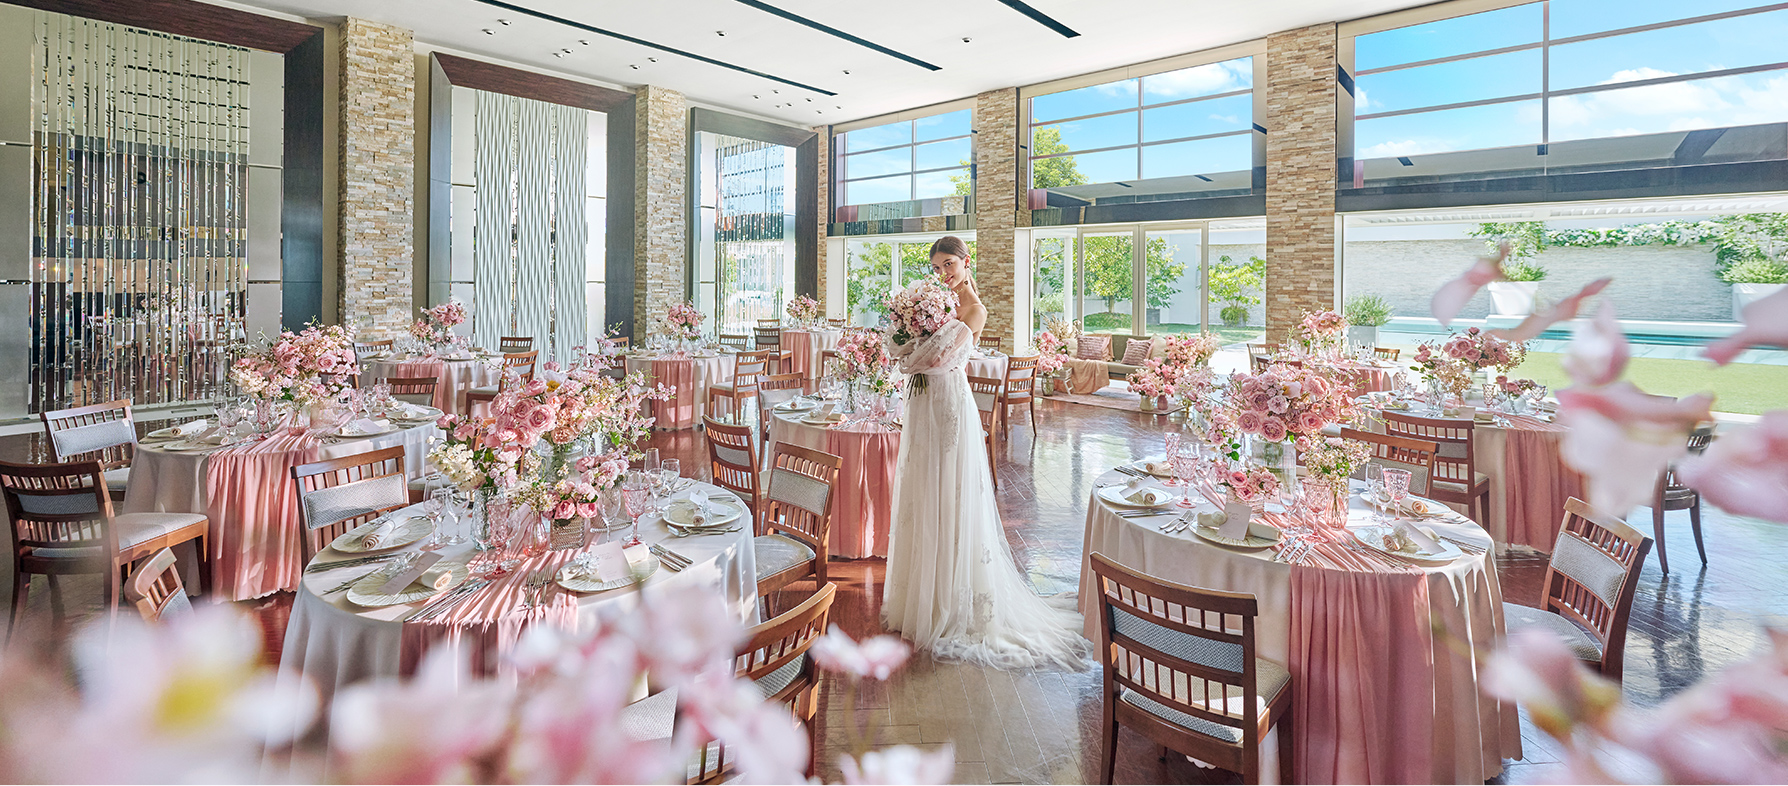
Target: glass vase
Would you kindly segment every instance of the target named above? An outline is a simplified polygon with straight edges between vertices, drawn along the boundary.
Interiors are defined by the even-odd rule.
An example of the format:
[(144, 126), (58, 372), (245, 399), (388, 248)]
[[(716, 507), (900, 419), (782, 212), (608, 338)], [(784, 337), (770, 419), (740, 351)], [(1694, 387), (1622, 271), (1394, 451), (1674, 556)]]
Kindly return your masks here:
[(848, 414), (853, 414), (857, 412), (858, 406), (858, 380), (853, 378), (845, 381), (845, 385), (844, 396), (842, 404), (842, 412)]
[(1427, 386), (1426, 401), (1429, 415), (1437, 417), (1443, 414), (1448, 391), (1444, 384), (1439, 379), (1429, 379)]

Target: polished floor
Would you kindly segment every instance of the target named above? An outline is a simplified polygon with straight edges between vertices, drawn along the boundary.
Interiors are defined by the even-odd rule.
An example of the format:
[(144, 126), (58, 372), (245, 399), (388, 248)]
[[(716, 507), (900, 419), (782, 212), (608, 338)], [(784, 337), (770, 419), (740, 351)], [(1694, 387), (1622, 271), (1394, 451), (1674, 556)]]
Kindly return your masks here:
[[(967, 783), (1075, 783), (1093, 779), (1098, 760), (1100, 702), (1097, 672), (1008, 673), (937, 661), (921, 654), (887, 684), (874, 686), (855, 699), (854, 721), (876, 724), (882, 743), (954, 744), (957, 781)], [(1696, 558), (1686, 512), (1673, 512), (1667, 534), (1673, 573), (1660, 573), (1655, 555), (1646, 562), (1632, 616), (1624, 687), (1632, 701), (1649, 706), (1714, 670), (1747, 657), (1763, 646), (1762, 621), (1788, 613), (1788, 593), (1780, 567), (1788, 558), (1788, 528), (1708, 511), (1703, 524), (1710, 564), (1704, 568)], [(1042, 399), (1038, 403), (1036, 432), (1020, 417), (999, 449), (1001, 512), (1015, 558), (1040, 594), (1075, 590), (1080, 567), (1085, 506), (1095, 478), (1112, 464), (1158, 449), (1158, 417)], [(834, 561), (829, 570), (840, 591), (832, 619), (855, 636), (878, 634), (883, 565), (879, 560)], [(1234, 775), (1200, 769), (1177, 755), (1162, 760), (1148, 742), (1127, 733), (1120, 739), (1118, 783), (1200, 783), (1234, 781)], [(837, 783), (836, 756), (845, 750), (847, 698), (836, 680), (825, 690), (821, 712), (826, 736), (821, 776)], [(1532, 605), (1538, 601), (1545, 565), (1543, 556), (1512, 555), (1498, 561), (1508, 601)], [(1526, 761), (1509, 763), (1504, 782), (1535, 780), (1537, 766), (1556, 760), (1553, 745), (1524, 721)], [(705, 453), (698, 431), (658, 432), (650, 443), (688, 467), (705, 467)], [(252, 604), (266, 624), (269, 657), (277, 658), (291, 596), (281, 594)], [(24, 459), (32, 447), (21, 439), (0, 441), (0, 458)], [(32, 616), (49, 614), (42, 583), (32, 597)], [(1641, 531), (1651, 531), (1650, 511), (1638, 508), (1628, 519)]]

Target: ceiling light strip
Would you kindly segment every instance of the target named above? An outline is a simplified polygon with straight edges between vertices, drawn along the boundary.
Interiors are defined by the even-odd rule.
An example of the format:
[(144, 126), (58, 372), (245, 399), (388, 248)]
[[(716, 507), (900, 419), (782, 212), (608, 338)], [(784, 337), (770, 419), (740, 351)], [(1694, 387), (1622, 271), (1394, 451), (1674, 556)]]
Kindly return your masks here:
[(1011, 8), (1067, 38), (1079, 37), (1080, 33), (1066, 26), (1066, 25), (1020, 0), (998, 0), (1003, 4)]
[(881, 53), (933, 71), (942, 70), (939, 66), (874, 43), (838, 29), (757, 0), (736, 0), (745, 5), (828, 34)]
[(498, 0), (475, 0), (481, 3), (597, 34), (671, 53), (709, 64), (752, 75), (829, 96), (837, 96), (834, 92), (683, 50), (649, 41), (617, 32), (596, 27), (572, 20)]

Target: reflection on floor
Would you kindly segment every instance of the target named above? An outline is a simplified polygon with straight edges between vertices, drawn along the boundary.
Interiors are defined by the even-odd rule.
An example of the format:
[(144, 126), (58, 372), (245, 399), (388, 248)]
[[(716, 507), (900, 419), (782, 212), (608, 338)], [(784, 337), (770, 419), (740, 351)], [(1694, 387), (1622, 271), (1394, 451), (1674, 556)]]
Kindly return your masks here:
[[(855, 713), (880, 723), (883, 743), (955, 744), (958, 782), (1086, 782), (1097, 775), (1100, 705), (1098, 673), (1006, 673), (941, 662), (920, 655), (888, 684), (874, 688), (857, 703)], [(1762, 620), (1788, 613), (1780, 566), (1788, 561), (1788, 528), (1708, 511), (1703, 521), (1710, 565), (1698, 565), (1685, 512), (1670, 513), (1668, 536), (1674, 572), (1667, 578), (1648, 557), (1633, 612), (1624, 687), (1634, 702), (1651, 705), (1712, 671), (1747, 657), (1763, 646)], [(1009, 440), (1000, 446), (1000, 506), (1013, 553), (1039, 593), (1074, 591), (1080, 569), (1085, 506), (1096, 476), (1115, 463), (1158, 448), (1156, 416), (1040, 400), (1036, 435), (1025, 420), (1016, 421)], [(829, 570), (840, 591), (833, 619), (854, 636), (882, 633), (879, 618), (883, 566), (879, 560), (835, 561)], [(1199, 769), (1179, 756), (1162, 761), (1147, 742), (1126, 732), (1119, 745), (1119, 783), (1233, 782), (1234, 776)], [(1546, 563), (1541, 555), (1503, 557), (1499, 565), (1508, 601), (1537, 604)], [(821, 776), (837, 782), (836, 758), (844, 749), (842, 685), (834, 681), (823, 694), (826, 741)], [(1525, 762), (1513, 762), (1503, 780), (1518, 782), (1535, 779), (1537, 766), (1557, 760), (1556, 747), (1524, 721)], [(651, 443), (688, 468), (705, 466), (705, 451), (697, 431), (656, 433)], [(266, 623), (269, 657), (277, 658), (290, 605), (289, 593), (250, 604)], [(31, 615), (48, 615), (47, 592), (33, 591)], [(1650, 532), (1650, 511), (1638, 508), (1628, 518), (1640, 530)], [(98, 595), (95, 588), (69, 588), (73, 605)], [(17, 454), (23, 446), (0, 444), (0, 454)]]

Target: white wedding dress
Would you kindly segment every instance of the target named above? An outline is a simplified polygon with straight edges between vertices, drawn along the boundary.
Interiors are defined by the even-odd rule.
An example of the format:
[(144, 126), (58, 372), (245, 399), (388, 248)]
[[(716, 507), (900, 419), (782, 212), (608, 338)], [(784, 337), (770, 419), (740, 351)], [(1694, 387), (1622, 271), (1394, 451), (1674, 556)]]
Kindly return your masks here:
[(925, 390), (908, 390), (893, 493), (893, 514), (882, 612), (885, 624), (940, 657), (960, 659), (1002, 669), (1022, 669), (1047, 666), (1081, 670), (1091, 646), (1081, 634), (1081, 616), (1038, 596), (1019, 573), (1001, 526), (978, 413), (964, 370), (974, 344), (972, 331), (961, 321), (952, 321), (932, 336), (901, 347), (888, 344), (903, 373), (925, 375)]

